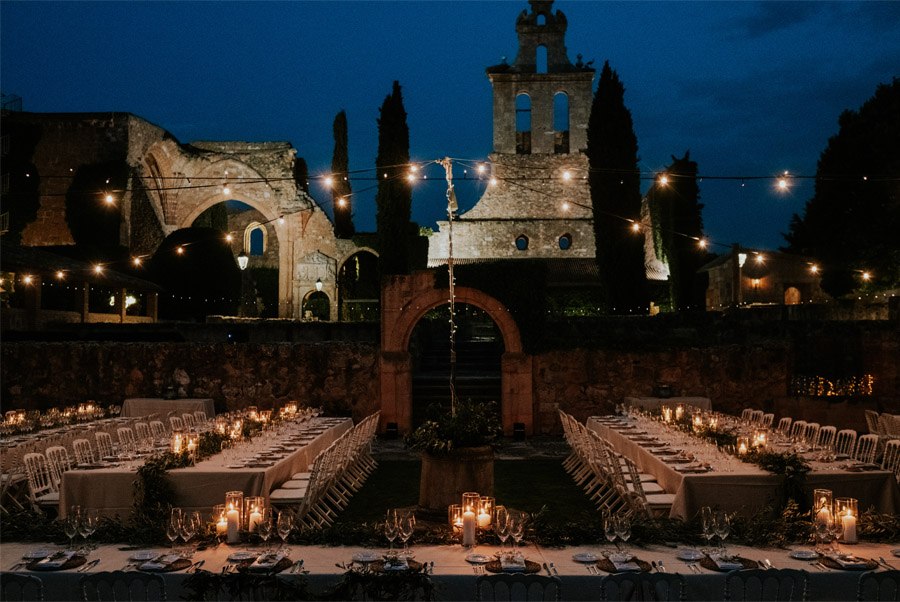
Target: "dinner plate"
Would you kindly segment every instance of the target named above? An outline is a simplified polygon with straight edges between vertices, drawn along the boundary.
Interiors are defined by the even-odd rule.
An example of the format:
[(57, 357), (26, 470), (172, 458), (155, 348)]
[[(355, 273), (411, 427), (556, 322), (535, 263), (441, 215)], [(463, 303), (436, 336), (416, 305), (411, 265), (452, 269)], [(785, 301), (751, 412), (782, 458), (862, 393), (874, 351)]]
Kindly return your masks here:
[(584, 563), (592, 563), (597, 561), (599, 557), (595, 554), (590, 552), (581, 552), (573, 554), (573, 560), (577, 562)]
[(696, 561), (703, 558), (704, 554), (698, 550), (694, 549), (683, 549), (678, 551), (675, 557), (681, 560), (691, 562)]
[(466, 555), (465, 560), (468, 562), (475, 564), (484, 564), (492, 560), (492, 558), (484, 554), (474, 553)]
[(813, 560), (818, 558), (819, 554), (812, 550), (794, 550), (788, 555), (792, 558), (802, 560)]
[(231, 464), (226, 466), (228, 467), (226, 468), (233, 469), (241, 469), (247, 467), (243, 464)]
[(155, 551), (149, 550), (144, 550), (140, 551), (133, 552), (129, 557), (129, 559), (135, 561), (148, 561), (153, 559), (160, 555), (160, 553)]
[(251, 560), (255, 560), (259, 557), (258, 553), (247, 551), (240, 551), (232, 553), (228, 557), (228, 561), (233, 562), (241, 562)]
[(352, 557), (352, 560), (355, 562), (366, 563), (373, 562), (380, 559), (381, 555), (376, 552), (372, 551), (364, 551), (355, 553)]
[(30, 551), (23, 555), (23, 559), (33, 560), (47, 558), (57, 551), (56, 550), (45, 548), (39, 548)]
[(897, 556), (895, 557), (900, 557), (900, 549), (894, 549), (892, 550), (891, 551), (892, 555)]

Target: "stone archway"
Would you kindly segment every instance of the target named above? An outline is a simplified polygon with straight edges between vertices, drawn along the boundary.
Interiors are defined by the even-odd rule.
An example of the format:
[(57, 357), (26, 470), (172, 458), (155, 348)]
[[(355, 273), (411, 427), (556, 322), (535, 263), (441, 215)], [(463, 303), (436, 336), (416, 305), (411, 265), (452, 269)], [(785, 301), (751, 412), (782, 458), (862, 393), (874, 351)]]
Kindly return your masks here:
[[(411, 355), (408, 350), (410, 338), (416, 324), (430, 309), (448, 303), (448, 290), (435, 287), (435, 272), (426, 271), (407, 276), (394, 276), (383, 286), (381, 308), (380, 398), (382, 426), (394, 422), (402, 433), (410, 430), (412, 414), (412, 382)], [(523, 423), (527, 434), (532, 434), (534, 423), (531, 358), (524, 353), (519, 328), (504, 305), (489, 295), (476, 289), (457, 286), (455, 301), (475, 306), (486, 312), (498, 327), (503, 338), (505, 350), (501, 360), (501, 415), (505, 434), (512, 435), (514, 423)]]

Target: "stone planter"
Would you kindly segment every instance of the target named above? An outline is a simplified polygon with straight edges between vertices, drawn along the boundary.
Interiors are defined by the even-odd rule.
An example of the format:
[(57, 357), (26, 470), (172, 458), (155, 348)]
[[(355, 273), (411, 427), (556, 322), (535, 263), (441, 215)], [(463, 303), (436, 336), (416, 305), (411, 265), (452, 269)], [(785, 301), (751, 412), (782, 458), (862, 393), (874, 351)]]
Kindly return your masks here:
[(493, 448), (489, 446), (460, 448), (447, 455), (435, 456), (428, 453), (421, 453), (421, 461), (419, 505), (420, 510), (437, 518), (446, 520), (448, 505), (459, 504), (463, 492), (476, 492), (486, 496), (493, 496), (494, 478), (494, 455)]

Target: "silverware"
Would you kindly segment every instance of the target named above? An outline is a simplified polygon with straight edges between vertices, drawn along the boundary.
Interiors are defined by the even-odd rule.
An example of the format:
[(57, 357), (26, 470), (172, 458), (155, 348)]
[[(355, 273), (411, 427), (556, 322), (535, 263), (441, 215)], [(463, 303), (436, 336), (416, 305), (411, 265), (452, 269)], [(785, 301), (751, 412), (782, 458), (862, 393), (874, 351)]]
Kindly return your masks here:
[(547, 563), (545, 561), (542, 566), (543, 566), (544, 570), (547, 572), (548, 576), (552, 576), (552, 573)]
[(699, 574), (700, 572), (696, 565), (696, 563), (692, 562), (688, 562), (687, 565), (692, 571)]
[(549, 565), (550, 569), (553, 573), (555, 576), (559, 576), (558, 570), (556, 568), (553, 562), (550, 562)]
[(201, 560), (197, 562), (188, 570), (195, 573), (205, 564), (205, 560), (201, 559)]
[(895, 567), (894, 567), (886, 561), (883, 557), (879, 557), (879, 560), (881, 564), (890, 569), (895, 570)]
[(429, 570), (429, 574), (434, 574), (434, 561), (431, 561), (430, 564)]
[(652, 569), (658, 572), (659, 572), (659, 570), (655, 561), (651, 560), (651, 565)]
[(661, 560), (657, 562), (658, 566), (658, 570), (661, 572), (665, 573), (667, 572), (666, 568), (665, 568), (662, 560)]
[(819, 561), (820, 562), (815, 562), (814, 564), (824, 571), (828, 571), (829, 569), (829, 567), (828, 567), (821, 562)]
[(77, 572), (85, 572), (89, 570), (98, 564), (100, 561), (99, 559), (95, 559), (86, 563), (86, 564), (78, 569)]
[(23, 562), (19, 562), (12, 566), (9, 570), (10, 572), (15, 571), (24, 566), (27, 564)]

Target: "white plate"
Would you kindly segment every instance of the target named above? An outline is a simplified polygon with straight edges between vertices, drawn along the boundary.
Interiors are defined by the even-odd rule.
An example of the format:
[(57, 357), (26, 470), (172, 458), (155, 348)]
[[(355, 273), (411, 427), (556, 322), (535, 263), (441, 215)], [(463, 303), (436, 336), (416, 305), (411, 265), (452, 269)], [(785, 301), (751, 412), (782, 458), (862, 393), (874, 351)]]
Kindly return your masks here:
[(243, 464), (231, 464), (226, 466), (228, 467), (226, 468), (233, 469), (242, 469), (247, 467)]
[(698, 550), (692, 549), (683, 549), (678, 551), (675, 557), (681, 560), (691, 562), (700, 560), (705, 555)]
[(813, 560), (818, 558), (819, 554), (812, 550), (796, 550), (791, 552), (790, 552), (789, 556), (792, 558), (802, 560)]
[(156, 558), (160, 553), (155, 551), (149, 550), (143, 550), (141, 551), (137, 551), (133, 553), (129, 556), (129, 559), (135, 561), (148, 561)]
[(373, 562), (380, 559), (382, 557), (379, 553), (372, 551), (363, 551), (354, 554), (351, 559), (355, 562), (366, 563)]
[(233, 562), (239, 562), (251, 560), (256, 560), (259, 556), (259, 554), (253, 552), (247, 551), (239, 551), (233, 553), (228, 556), (228, 561)]
[(595, 562), (599, 559), (596, 554), (589, 552), (582, 552), (573, 554), (573, 560), (577, 562), (584, 563), (591, 563)]
[(483, 564), (491, 561), (491, 557), (483, 554), (475, 553), (471, 553), (465, 557), (465, 560), (470, 563), (477, 564)]
[(900, 549), (894, 549), (892, 550), (891, 551), (892, 555), (897, 556), (895, 557), (900, 557)]
[(47, 558), (57, 551), (46, 548), (39, 548), (30, 551), (23, 555), (23, 559), (27, 559), (31, 560)]

